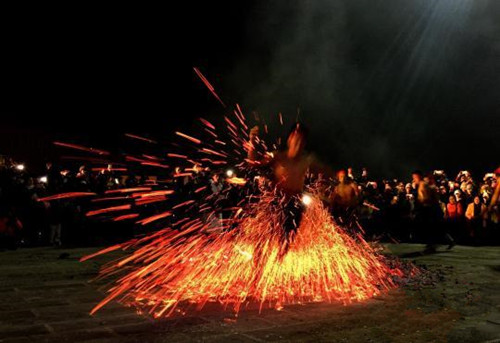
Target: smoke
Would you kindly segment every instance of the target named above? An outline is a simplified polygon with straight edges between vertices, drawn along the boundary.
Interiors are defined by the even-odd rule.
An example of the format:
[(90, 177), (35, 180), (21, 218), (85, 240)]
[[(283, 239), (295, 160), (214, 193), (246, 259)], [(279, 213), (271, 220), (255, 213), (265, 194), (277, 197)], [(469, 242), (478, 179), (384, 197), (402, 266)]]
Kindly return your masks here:
[[(486, 83), (498, 90), (500, 73), (493, 60), (500, 58), (498, 35), (500, 24), (493, 20), (491, 11), (498, 8), (494, 1), (448, 0), (419, 1), (373, 0), (326, 0), (304, 1), (286, 1), (258, 2), (248, 15), (244, 46), (228, 78), (232, 94), (249, 110), (258, 112), (272, 122), (281, 111), (289, 124), (294, 121), (300, 107), (300, 120), (309, 126), (311, 134), (310, 146), (321, 158), (337, 167), (353, 166), (358, 169), (365, 166), (381, 174), (403, 176), (415, 168), (462, 168), (468, 165), (458, 165), (460, 151), (450, 151), (446, 147), (457, 131), (469, 129), (471, 115), (478, 119), (471, 126), (492, 138), (499, 127), (483, 124), (497, 112), (499, 102), (490, 90), (488, 94), (470, 93), (469, 85), (480, 87)], [(479, 103), (482, 111), (479, 115), (470, 106), (470, 101)], [(471, 149), (486, 141), (481, 133)], [(482, 167), (478, 157), (471, 167)]]
[[(298, 109), (300, 109), (299, 119), (307, 124), (314, 136), (342, 135), (345, 123), (340, 112), (342, 105), (341, 97), (347, 86), (345, 81), (355, 84), (356, 72), (346, 54), (349, 52), (349, 37), (345, 34), (346, 16), (346, 7), (342, 1), (294, 1), (288, 2), (278, 1), (260, 4), (249, 22), (248, 36), (260, 38), (253, 40), (245, 52), (244, 60), (234, 72), (237, 80), (245, 80), (249, 87), (244, 89), (241, 95), (246, 105), (268, 118), (276, 118), (277, 112), (282, 112), (286, 122), (290, 124), (297, 118)], [(338, 155), (337, 145), (328, 147), (334, 149), (333, 154)], [(312, 139), (313, 144), (318, 140)]]

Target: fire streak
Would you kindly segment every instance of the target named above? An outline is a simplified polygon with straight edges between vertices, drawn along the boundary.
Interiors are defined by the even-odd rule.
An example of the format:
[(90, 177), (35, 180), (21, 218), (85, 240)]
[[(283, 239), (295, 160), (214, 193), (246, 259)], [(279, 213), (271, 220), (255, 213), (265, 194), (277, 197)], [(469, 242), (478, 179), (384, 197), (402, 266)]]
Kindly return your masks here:
[(176, 133), (175, 131), (176, 135), (177, 135), (184, 138), (189, 140), (197, 144), (201, 144), (201, 140), (197, 139), (193, 137), (177, 131)]
[[(254, 302), (279, 309), (288, 304), (321, 301), (348, 303), (363, 300), (394, 288), (393, 277), (402, 275), (400, 270), (389, 268), (381, 257), (358, 235), (353, 238), (334, 222), (313, 189), (301, 199), (306, 207), (299, 229), (287, 238), (283, 230), (283, 224), (288, 213), (284, 209), (281, 196), (268, 188), (257, 194), (251, 193), (252, 187), (266, 177), (249, 177), (246, 170), (261, 163), (245, 159), (245, 153), (254, 148), (266, 159), (273, 156), (265, 142), (257, 137), (254, 142), (249, 143), (248, 126), (240, 106), (236, 103), (236, 108), (226, 113), (221, 120), (226, 126), (218, 132), (212, 123), (200, 117), (201, 127), (195, 137), (178, 131), (174, 133), (183, 141), (166, 155), (173, 166), (162, 164), (164, 160), (144, 153), (138, 157), (127, 155), (121, 156), (135, 168), (136, 164), (158, 167), (161, 173), (135, 187), (108, 190), (92, 203), (111, 200), (123, 200), (115, 206), (87, 211), (87, 217), (108, 214), (106, 218), (115, 221), (132, 220), (141, 226), (151, 224), (164, 225), (162, 230), (111, 247), (86, 257), (82, 261), (102, 254), (121, 249), (130, 252), (127, 256), (109, 263), (101, 271), (100, 278), (114, 277), (107, 297), (93, 309), (94, 313), (111, 301), (116, 300), (149, 312), (155, 317), (171, 316), (178, 312), (185, 313), (189, 308), (201, 309), (209, 302), (216, 302), (238, 313), (243, 305)], [(209, 184), (199, 184), (189, 198), (175, 195), (170, 199), (172, 191), (162, 187), (160, 179), (175, 177), (179, 181), (198, 175), (204, 171), (217, 171), (223, 164), (238, 170), (238, 177), (230, 175), (219, 194), (213, 194)], [(110, 155), (109, 152), (67, 143), (54, 142), (58, 145), (101, 155)], [(83, 196), (91, 196), (96, 194), (76, 192), (56, 195), (40, 199), (44, 201)], [(214, 88), (198, 69), (193, 69), (218, 101), (225, 107)], [(241, 192), (235, 203), (221, 205), (220, 198), (228, 198), (231, 190)], [(126, 133), (127, 137), (152, 143), (157, 141)], [(160, 205), (155, 212), (143, 210), (153, 203)], [(88, 160), (101, 165), (109, 161), (93, 158)], [(278, 120), (283, 126), (283, 115), (278, 113)], [(261, 122), (258, 113), (253, 112), (256, 121)], [(166, 176), (163, 170), (168, 168), (172, 173)], [(161, 207), (168, 200), (168, 208)], [(264, 122), (264, 132), (269, 132)]]
[(79, 145), (61, 142), (57, 142), (57, 141), (53, 144), (59, 146), (73, 149), (78, 150), (94, 153), (101, 155), (109, 155), (111, 154), (107, 151), (97, 149), (93, 148), (90, 148)]
[(96, 193), (88, 192), (69, 192), (67, 193), (62, 193), (54, 195), (41, 198), (38, 199), (38, 201), (51, 201), (60, 199), (64, 199), (80, 197), (85, 197), (92, 196), (96, 195)]
[(214, 96), (222, 105), (225, 109), (226, 105), (224, 103), (216, 93), (214, 88), (201, 72), (200, 72), (198, 68), (194, 67), (193, 69), (198, 76), (210, 91)]
[(101, 214), (106, 213), (117, 211), (127, 210), (131, 208), (131, 205), (119, 205), (121, 206), (117, 206), (106, 208), (101, 209), (87, 212), (86, 215), (87, 216), (93, 216)]
[(271, 195), (262, 199), (249, 210), (254, 215), (245, 217), (237, 232), (201, 234), (199, 229), (210, 225), (196, 220), (182, 231), (167, 229), (138, 241), (134, 240), (121, 246), (105, 249), (102, 253), (118, 249), (134, 249), (132, 255), (111, 263), (103, 271), (103, 276), (114, 273), (121, 268), (131, 268), (130, 272), (118, 280), (105, 299), (93, 309), (92, 314), (113, 299), (142, 308), (156, 317), (173, 315), (178, 308), (185, 310), (195, 305), (200, 310), (207, 302), (219, 302), (225, 307), (231, 308), (237, 313), (246, 302), (253, 301), (260, 303), (261, 308), (266, 304), (278, 308), (288, 304), (321, 301), (348, 303), (365, 300), (395, 287), (390, 276), (400, 276), (401, 272), (397, 269), (391, 270), (361, 237), (353, 238), (332, 222), (331, 217), (319, 201), (312, 202), (304, 214), (304, 218), (287, 254), (282, 254), (283, 244), (281, 221), (282, 212), (274, 203), (275, 196)]
[(143, 141), (154, 144), (157, 144), (157, 142), (153, 140), (147, 138), (132, 134), (128, 133), (124, 136), (131, 138)]

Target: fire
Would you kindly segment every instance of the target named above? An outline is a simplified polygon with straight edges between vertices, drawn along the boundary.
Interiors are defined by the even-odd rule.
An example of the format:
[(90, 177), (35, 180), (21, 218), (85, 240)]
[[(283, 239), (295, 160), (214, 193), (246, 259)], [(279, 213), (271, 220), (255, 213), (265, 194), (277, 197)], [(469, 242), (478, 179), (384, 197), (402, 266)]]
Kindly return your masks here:
[(345, 304), (370, 298), (394, 287), (391, 276), (402, 274), (398, 269), (391, 270), (367, 243), (360, 237), (352, 238), (333, 222), (328, 212), (319, 201), (312, 201), (305, 211), (302, 222), (287, 251), (283, 254), (284, 245), (283, 230), (281, 226), (283, 213), (273, 194), (261, 196), (260, 202), (250, 205), (246, 215), (235, 230), (226, 232), (214, 232), (208, 235), (202, 230), (210, 225), (197, 220), (181, 232), (168, 229), (138, 241), (134, 240), (120, 247), (126, 249), (133, 248), (134, 252), (121, 260), (113, 262), (103, 270), (102, 277), (115, 274), (118, 269), (127, 268), (128, 274), (118, 279), (106, 298), (92, 310), (93, 314), (111, 300), (116, 299), (150, 313), (156, 317), (171, 316), (179, 309), (184, 312), (195, 303), (198, 310), (208, 302), (218, 302), (238, 313), (242, 305), (250, 301), (258, 302), (262, 308), (266, 304), (277, 309), (289, 304), (321, 301), (338, 302)]
[[(163, 159), (147, 154), (136, 157), (129, 155), (122, 156), (124, 165), (156, 167), (161, 173), (165, 169), (172, 171), (173, 178), (193, 178), (206, 171), (218, 171), (222, 166), (229, 165), (236, 169), (226, 170), (226, 182), (239, 187), (224, 187), (213, 193), (207, 179), (188, 196), (175, 199), (156, 213), (143, 212), (144, 205), (166, 201), (173, 192), (154, 179), (146, 181), (136, 187), (108, 190), (102, 195), (78, 192), (60, 194), (41, 199), (45, 201), (74, 197), (101, 196), (92, 203), (111, 200), (119, 202), (111, 206), (88, 211), (87, 216), (103, 216), (114, 221), (134, 220), (137, 225), (170, 223), (167, 228), (106, 249), (86, 257), (81, 261), (119, 249), (131, 251), (126, 257), (109, 263), (101, 270), (100, 278), (110, 278), (113, 285), (108, 291), (108, 296), (93, 309), (92, 314), (113, 300), (134, 306), (142, 313), (148, 312), (155, 317), (171, 316), (177, 313), (185, 314), (190, 308), (201, 309), (209, 302), (220, 303), (223, 307), (238, 313), (243, 305), (253, 302), (279, 310), (289, 304), (322, 301), (348, 303), (367, 299), (395, 287), (393, 277), (402, 275), (401, 270), (388, 267), (381, 256), (364, 241), (361, 235), (351, 236), (335, 223), (312, 186), (300, 199), (305, 209), (297, 232), (285, 233), (283, 226), (288, 215), (283, 197), (270, 187), (264, 174), (256, 176), (253, 170), (264, 163), (244, 157), (251, 150), (262, 156), (262, 161), (272, 160), (274, 154), (263, 139), (256, 137), (254, 141), (249, 138), (247, 120), (239, 105), (223, 117), (226, 126), (216, 133), (216, 126), (200, 117), (201, 127), (194, 136), (176, 131), (182, 142), (164, 156), (171, 162), (165, 165)], [(54, 142), (59, 146), (111, 157), (110, 152), (73, 144)], [(195, 72), (217, 100), (226, 108), (212, 85), (198, 69), (194, 68)], [(151, 143), (157, 142), (137, 135), (126, 134), (127, 137)], [(235, 200), (231, 205), (213, 198)], [(270, 145), (276, 150), (281, 141), (279, 137), (277, 143)], [(283, 115), (279, 112), (279, 123), (283, 125)], [(102, 163), (110, 161), (93, 159), (88, 160)], [(188, 162), (194, 167), (188, 168), (184, 165)], [(258, 114), (254, 113), (256, 121), (260, 121)]]
[(226, 181), (229, 183), (237, 185), (244, 185), (246, 184), (246, 180), (242, 178), (235, 177), (231, 177), (226, 179)]

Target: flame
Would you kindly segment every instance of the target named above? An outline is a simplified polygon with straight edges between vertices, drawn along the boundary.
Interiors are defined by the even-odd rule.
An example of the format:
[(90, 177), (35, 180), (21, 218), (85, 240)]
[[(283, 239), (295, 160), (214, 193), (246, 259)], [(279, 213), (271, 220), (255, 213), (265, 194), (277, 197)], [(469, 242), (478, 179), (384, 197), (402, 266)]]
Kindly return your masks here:
[(243, 304), (249, 301), (259, 302), (262, 309), (265, 303), (278, 309), (287, 304), (321, 301), (338, 302), (345, 304), (370, 298), (394, 287), (391, 276), (403, 274), (398, 270), (387, 267), (381, 257), (360, 237), (352, 238), (333, 222), (328, 212), (319, 201), (313, 201), (305, 210), (302, 222), (288, 249), (284, 254), (283, 226), (283, 210), (276, 204), (276, 195), (263, 195), (259, 202), (252, 205), (236, 230), (225, 232), (201, 233), (200, 228), (207, 227), (201, 220), (195, 220), (181, 232), (169, 229), (164, 230), (138, 241), (134, 240), (121, 246), (125, 249), (135, 248), (132, 254), (107, 266), (102, 272), (103, 277), (111, 275), (121, 268), (131, 271), (117, 280), (106, 298), (93, 309), (92, 314), (113, 299), (119, 299), (128, 305), (132, 305), (157, 317), (174, 315), (179, 307), (183, 313), (194, 303), (199, 310), (208, 302), (218, 302), (237, 313)]
[(237, 185), (245, 185), (247, 181), (245, 179), (236, 177), (230, 177), (232, 178), (228, 178), (225, 180), (229, 183)]
[[(274, 157), (263, 139), (256, 136), (250, 139), (246, 118), (239, 105), (224, 116), (225, 128), (216, 133), (216, 126), (200, 117), (202, 128), (193, 136), (177, 131), (176, 136), (181, 138), (181, 143), (173, 145), (175, 150), (165, 154), (174, 163), (164, 164), (164, 159), (149, 154), (121, 156), (125, 164), (133, 169), (137, 166), (155, 167), (164, 176), (163, 168), (171, 170), (174, 178), (196, 178), (201, 171), (217, 171), (224, 164), (236, 169), (225, 181), (242, 187), (224, 187), (214, 195), (207, 183), (201, 184), (190, 194), (169, 199), (173, 192), (162, 185), (157, 175), (134, 187), (108, 190), (92, 203), (111, 200), (118, 202), (113, 206), (87, 211), (86, 216), (102, 216), (114, 221), (133, 220), (139, 225), (170, 223), (169, 227), (103, 250), (86, 257), (81, 261), (119, 249), (130, 251), (128, 255), (103, 267), (100, 278), (112, 278), (107, 297), (90, 312), (94, 313), (111, 301), (116, 300), (135, 307), (139, 313), (148, 312), (156, 318), (186, 313), (192, 307), (200, 310), (209, 302), (215, 302), (238, 313), (243, 305), (253, 302), (280, 310), (288, 304), (322, 301), (348, 303), (365, 300), (395, 287), (393, 277), (403, 275), (399, 269), (392, 269), (384, 263), (384, 259), (362, 239), (361, 233), (352, 237), (334, 222), (313, 187), (301, 199), (305, 207), (301, 222), (296, 232), (285, 233), (283, 226), (289, 215), (282, 203), (285, 199), (269, 186), (264, 175), (253, 177), (253, 166), (263, 165)], [(54, 142), (60, 146), (111, 157), (109, 152), (68, 143)], [(50, 200), (96, 195), (92, 193), (75, 192), (55, 195), (40, 200)], [(221, 104), (226, 107), (213, 87), (198, 69), (193, 68), (197, 75)], [(126, 134), (127, 137), (151, 143), (157, 142), (137, 135)], [(247, 152), (255, 152), (261, 159), (244, 159)], [(143, 209), (154, 203), (160, 206), (154, 213)], [(93, 163), (109, 163), (104, 159), (86, 158)], [(283, 126), (283, 115), (278, 113), (279, 121)], [(236, 178), (236, 170), (245, 178)], [(189, 162), (193, 167), (188, 169), (184, 162)], [(282, 142), (279, 137), (273, 148)], [(229, 204), (221, 199), (236, 201)], [(258, 114), (254, 113), (256, 120), (260, 121)]]

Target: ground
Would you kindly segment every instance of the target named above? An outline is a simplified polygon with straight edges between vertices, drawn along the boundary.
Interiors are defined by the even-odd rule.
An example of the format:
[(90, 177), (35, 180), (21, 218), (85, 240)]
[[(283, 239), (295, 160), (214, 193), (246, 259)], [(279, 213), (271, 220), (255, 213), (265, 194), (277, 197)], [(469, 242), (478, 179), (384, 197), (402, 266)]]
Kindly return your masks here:
[(203, 312), (176, 319), (156, 320), (136, 314), (134, 310), (115, 303), (110, 304), (95, 315), (90, 316), (89, 311), (103, 296), (102, 283), (88, 281), (95, 277), (100, 265), (112, 256), (81, 263), (78, 258), (98, 250), (94, 248), (76, 249), (35, 248), (0, 253), (0, 342), (210, 342), (466, 342), (500, 342), (500, 247), (470, 247), (458, 246), (449, 252), (444, 249), (435, 254), (422, 256), (412, 253), (422, 250), (422, 245), (387, 245), (387, 252), (426, 267), (433, 275), (437, 275), (437, 282), (423, 287), (406, 286), (371, 300), (347, 306), (325, 303), (289, 306), (280, 311), (266, 310), (259, 314), (255, 309), (243, 311), (236, 322), (231, 314), (208, 308)]

